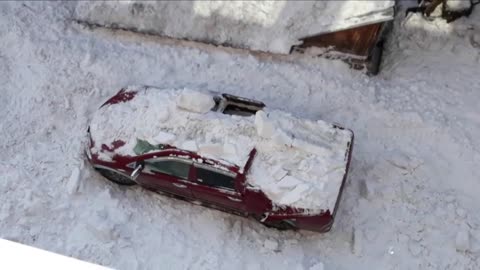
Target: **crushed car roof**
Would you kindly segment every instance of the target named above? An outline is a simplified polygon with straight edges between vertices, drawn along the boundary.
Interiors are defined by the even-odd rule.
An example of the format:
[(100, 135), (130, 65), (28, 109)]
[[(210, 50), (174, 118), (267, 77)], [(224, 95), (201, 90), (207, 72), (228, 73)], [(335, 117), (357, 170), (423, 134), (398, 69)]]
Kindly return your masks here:
[(141, 86), (131, 86), (125, 90), (136, 92), (135, 97), (128, 101), (102, 106), (92, 119), (90, 131), (96, 146), (91, 150), (105, 160), (111, 159), (111, 154), (102, 150), (101, 144), (109, 145), (116, 140), (125, 141), (124, 145), (115, 150), (115, 154), (134, 156), (138, 154), (134, 151), (139, 141), (153, 144), (168, 144), (180, 149), (194, 152), (206, 158), (218, 160), (230, 165), (236, 165), (242, 169), (248, 160), (250, 151), (254, 148), (258, 151), (251, 167), (247, 174), (247, 181), (250, 188), (259, 188), (276, 204), (321, 211), (328, 210), (333, 211), (347, 166), (347, 158), (346, 153), (351, 143), (353, 134), (348, 130), (337, 128), (333, 125), (320, 120), (299, 119), (283, 111), (263, 109), (250, 116), (243, 116), (224, 114), (210, 110), (216, 106), (213, 94), (187, 89), (163, 89)]

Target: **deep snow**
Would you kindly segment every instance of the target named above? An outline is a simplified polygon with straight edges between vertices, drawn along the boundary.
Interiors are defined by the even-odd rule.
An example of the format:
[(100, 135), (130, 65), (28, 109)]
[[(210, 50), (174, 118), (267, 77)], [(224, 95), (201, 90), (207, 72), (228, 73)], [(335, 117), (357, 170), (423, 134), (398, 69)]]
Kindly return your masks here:
[[(441, 21), (427, 22), (415, 13), (407, 19), (398, 18), (393, 39), (388, 43), (381, 76), (370, 78), (351, 70), (341, 62), (301, 57), (253, 56), (242, 51), (224, 50), (119, 32), (87, 29), (70, 21), (76, 2), (0, 2), (0, 110), (1, 116), (0, 168), (1, 174), (0, 237), (120, 269), (316, 269), (480, 269), (480, 214), (479, 210), (480, 116), (478, 105), (480, 98), (478, 73), (480, 64), (480, 8), (468, 19), (462, 19), (448, 25)], [(109, 183), (86, 166), (82, 150), (86, 140), (86, 126), (97, 107), (122, 87), (131, 84), (160, 85), (166, 87), (195, 87), (221, 91), (262, 100), (269, 106), (292, 112), (298, 116), (340, 123), (355, 130), (356, 141), (349, 178), (332, 231), (324, 235), (307, 232), (282, 232), (265, 228), (256, 222), (150, 193), (139, 188), (125, 189)]]

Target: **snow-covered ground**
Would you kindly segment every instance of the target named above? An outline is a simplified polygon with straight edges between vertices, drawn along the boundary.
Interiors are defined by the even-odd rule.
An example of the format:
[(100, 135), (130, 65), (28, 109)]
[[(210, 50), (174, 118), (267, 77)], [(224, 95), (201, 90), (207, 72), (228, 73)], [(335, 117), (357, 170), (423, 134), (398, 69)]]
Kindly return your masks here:
[[(399, 19), (395, 26), (395, 37), (389, 42), (381, 75), (371, 78), (350, 70), (341, 62), (301, 57), (254, 56), (242, 51), (227, 52), (208, 46), (197, 46), (151, 37), (100, 30), (89, 30), (70, 21), (76, 3), (38, 2), (0, 2), (0, 111), (1, 115), (0, 170), (0, 237), (119, 269), (480, 269), (480, 263), (480, 171), (480, 112), (478, 105), (480, 98), (480, 8), (468, 19), (462, 19), (449, 25), (441, 21), (427, 22), (415, 14), (406, 20)], [(125, 189), (109, 183), (86, 165), (82, 147), (86, 140), (86, 126), (97, 107), (122, 87), (130, 84), (143, 84), (167, 87), (187, 87), (221, 91), (262, 100), (270, 107), (282, 109), (303, 117), (337, 122), (355, 131), (356, 139), (349, 179), (332, 232), (325, 234), (306, 232), (281, 232), (266, 228), (256, 222), (154, 194), (138, 188)]]

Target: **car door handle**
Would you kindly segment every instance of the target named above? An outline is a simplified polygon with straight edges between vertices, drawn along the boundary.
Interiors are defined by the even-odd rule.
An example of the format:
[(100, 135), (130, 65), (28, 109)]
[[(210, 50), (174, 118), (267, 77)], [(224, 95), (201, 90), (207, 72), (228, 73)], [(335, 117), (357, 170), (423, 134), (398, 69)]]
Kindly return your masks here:
[(240, 199), (238, 199), (233, 197), (227, 196), (228, 199), (232, 201), (239, 202), (243, 201)]
[(171, 183), (176, 187), (181, 188), (187, 188), (187, 186), (182, 184), (175, 183)]

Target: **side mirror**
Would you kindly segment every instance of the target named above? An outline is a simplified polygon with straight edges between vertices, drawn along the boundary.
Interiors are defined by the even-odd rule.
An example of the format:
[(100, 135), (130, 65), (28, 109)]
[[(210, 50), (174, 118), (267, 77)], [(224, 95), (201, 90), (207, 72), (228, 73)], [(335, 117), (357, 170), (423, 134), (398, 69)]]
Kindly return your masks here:
[(132, 179), (133, 180), (134, 180), (139, 176), (142, 171), (144, 167), (144, 163), (137, 163), (134, 170), (132, 172), (130, 176)]

